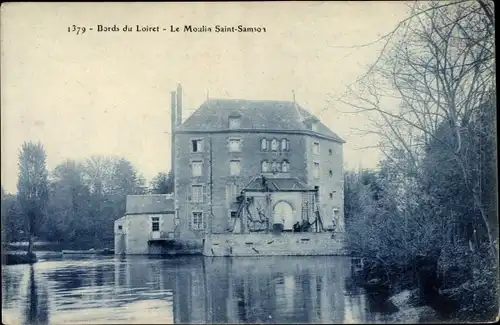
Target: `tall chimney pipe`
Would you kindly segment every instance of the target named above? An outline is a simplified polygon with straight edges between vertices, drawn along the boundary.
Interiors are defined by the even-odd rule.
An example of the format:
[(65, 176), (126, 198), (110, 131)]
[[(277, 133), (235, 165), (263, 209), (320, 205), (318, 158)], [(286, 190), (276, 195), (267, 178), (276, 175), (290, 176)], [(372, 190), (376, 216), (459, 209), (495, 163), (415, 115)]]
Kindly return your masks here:
[(176, 101), (177, 96), (175, 91), (172, 91), (171, 94), (171, 173), (174, 174), (175, 170), (175, 144), (176, 120), (176, 112), (177, 108)]
[(182, 124), (182, 87), (180, 83), (179, 83), (177, 87), (177, 93), (176, 112), (176, 125), (178, 125)]

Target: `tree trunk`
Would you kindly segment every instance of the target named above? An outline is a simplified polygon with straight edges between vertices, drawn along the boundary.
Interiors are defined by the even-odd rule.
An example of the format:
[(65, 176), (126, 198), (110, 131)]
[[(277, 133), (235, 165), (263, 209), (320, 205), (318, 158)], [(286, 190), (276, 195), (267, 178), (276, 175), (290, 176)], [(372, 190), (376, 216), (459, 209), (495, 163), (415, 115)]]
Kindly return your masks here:
[(28, 250), (27, 254), (29, 255), (27, 256), (32, 256), (33, 254), (34, 237), (31, 233), (29, 236)]
[(35, 237), (34, 235), (35, 233), (35, 228), (34, 224), (35, 222), (33, 213), (29, 213), (28, 216), (28, 249), (27, 254), (29, 259), (32, 260), (33, 258), (33, 249)]
[(481, 218), (483, 224), (487, 233), (488, 241), (488, 246), (489, 250), (488, 251), (494, 258), (495, 254), (494, 242), (491, 231), (488, 218), (484, 210), (479, 194), (473, 185), (470, 183), (466, 167), (464, 161), (463, 157), (459, 156), (458, 155), (457, 160), (461, 169), (462, 174), (464, 183), (466, 187), (470, 190), (473, 199), (473, 203), (479, 211)]

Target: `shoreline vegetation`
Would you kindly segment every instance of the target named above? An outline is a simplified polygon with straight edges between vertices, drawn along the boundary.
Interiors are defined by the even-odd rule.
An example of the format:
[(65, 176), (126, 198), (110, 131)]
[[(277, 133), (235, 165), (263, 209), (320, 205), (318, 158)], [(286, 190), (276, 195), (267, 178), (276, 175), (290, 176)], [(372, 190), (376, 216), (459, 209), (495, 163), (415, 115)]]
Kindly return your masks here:
[[(46, 247), (59, 246), (58, 249), (82, 250), (94, 248), (109, 248), (114, 246), (114, 221), (125, 214), (126, 195), (133, 194), (164, 194), (171, 193), (173, 188), (173, 175), (169, 173), (159, 172), (147, 187), (142, 176), (128, 160), (120, 157), (94, 156), (79, 161), (67, 159), (50, 171), (40, 167), (47, 176), (41, 180), (28, 178), (24, 186), (30, 191), (36, 192), (36, 187), (41, 186), (46, 187), (46, 194), (42, 197), (32, 200), (23, 200), (22, 188), (18, 183), (18, 193), (13, 194), (7, 193), (2, 189), (2, 244), (14, 242), (20, 247), (20, 242), (29, 243), (31, 235), (33, 240), (50, 242)], [(10, 245), (12, 249), (28, 249)], [(30, 222), (34, 233), (30, 235)], [(36, 144), (27, 142), (31, 147)]]
[(459, 321), (494, 321), (498, 316), (498, 233), (497, 122), (495, 66), (495, 25), (492, 1), (477, 0), (450, 2), (414, 2), (409, 4), (408, 17), (374, 43), (383, 45), (376, 62), (353, 84), (339, 101), (349, 106), (352, 113), (368, 116), (370, 123), (359, 133), (376, 135), (380, 140), (377, 146), (382, 154), (377, 170), (349, 171), (345, 173), (345, 214), (348, 245), (353, 255), (366, 257), (364, 277), (365, 285), (395, 295), (415, 296), (447, 319)]

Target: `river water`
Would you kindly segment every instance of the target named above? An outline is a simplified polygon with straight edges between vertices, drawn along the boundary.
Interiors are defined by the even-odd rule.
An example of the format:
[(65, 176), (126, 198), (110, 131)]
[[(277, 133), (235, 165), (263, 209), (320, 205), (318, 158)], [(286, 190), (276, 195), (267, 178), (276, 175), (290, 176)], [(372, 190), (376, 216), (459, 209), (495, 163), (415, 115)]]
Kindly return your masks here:
[(354, 285), (350, 279), (351, 271), (351, 260), (347, 257), (272, 257), (244, 258), (180, 257), (165, 259), (142, 257), (121, 258), (112, 256), (99, 258), (82, 256), (78, 257), (42, 260), (32, 266), (26, 265), (2, 266), (2, 324), (100, 324), (159, 323), (163, 324), (182, 323), (367, 323), (387, 321), (388, 313), (370, 302), (363, 290)]

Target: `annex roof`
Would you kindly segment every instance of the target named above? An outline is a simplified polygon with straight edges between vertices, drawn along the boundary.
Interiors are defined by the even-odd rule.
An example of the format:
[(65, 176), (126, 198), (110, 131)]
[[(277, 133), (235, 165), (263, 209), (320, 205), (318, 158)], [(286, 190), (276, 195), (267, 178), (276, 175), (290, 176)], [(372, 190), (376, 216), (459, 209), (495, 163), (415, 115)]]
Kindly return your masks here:
[(126, 211), (125, 215), (142, 214), (170, 213), (174, 213), (175, 209), (174, 204), (174, 199), (172, 195), (162, 194), (151, 194), (149, 195), (127, 195), (126, 202)]

